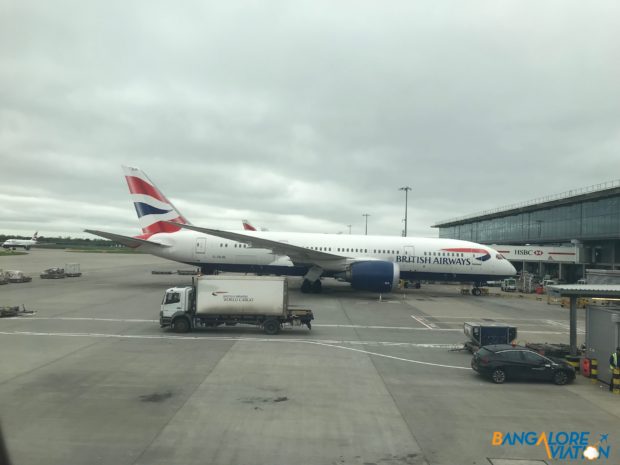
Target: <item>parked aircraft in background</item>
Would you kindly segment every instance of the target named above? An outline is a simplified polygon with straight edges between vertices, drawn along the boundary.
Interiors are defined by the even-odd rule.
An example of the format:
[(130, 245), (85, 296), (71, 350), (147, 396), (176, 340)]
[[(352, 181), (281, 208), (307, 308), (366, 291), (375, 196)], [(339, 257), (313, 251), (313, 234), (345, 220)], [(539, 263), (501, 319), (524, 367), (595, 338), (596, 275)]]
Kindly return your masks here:
[[(242, 220), (243, 228), (244, 230), (249, 231), (258, 231), (258, 229), (251, 224), (250, 224), (248, 220)], [(263, 231), (268, 231), (268, 229), (264, 228), (261, 227), (260, 230)]]
[(251, 231), (257, 231), (257, 229), (246, 220), (242, 220), (243, 228), (244, 230)]
[(496, 280), (515, 275), (516, 271), (512, 264), (496, 251), (481, 244), (453, 239), (431, 238), (251, 231), (236, 232), (193, 226), (159, 190), (143, 171), (136, 168), (123, 167), (143, 234), (133, 237), (95, 230), (85, 231), (161, 257), (199, 267), (206, 273), (221, 271), (303, 276), (302, 292), (321, 292), (321, 277), (332, 277), (349, 282), (354, 289), (378, 292), (389, 292), (398, 285), (400, 279), (472, 282), (474, 296), (481, 293), (479, 286), (487, 280)]
[(2, 245), (3, 248), (8, 249), (24, 248), (25, 250), (29, 250), (33, 246), (37, 245), (38, 236), (38, 232), (35, 232), (31, 239), (21, 239), (11, 238), (6, 240)]

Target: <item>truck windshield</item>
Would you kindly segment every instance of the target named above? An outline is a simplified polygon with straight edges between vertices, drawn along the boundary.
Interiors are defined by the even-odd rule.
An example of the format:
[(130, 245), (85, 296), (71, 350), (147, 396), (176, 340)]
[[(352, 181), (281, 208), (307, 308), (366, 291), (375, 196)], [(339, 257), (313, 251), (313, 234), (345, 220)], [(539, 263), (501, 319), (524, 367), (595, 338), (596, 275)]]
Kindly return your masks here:
[(169, 304), (178, 303), (180, 300), (180, 296), (178, 292), (171, 292), (166, 294), (164, 304)]

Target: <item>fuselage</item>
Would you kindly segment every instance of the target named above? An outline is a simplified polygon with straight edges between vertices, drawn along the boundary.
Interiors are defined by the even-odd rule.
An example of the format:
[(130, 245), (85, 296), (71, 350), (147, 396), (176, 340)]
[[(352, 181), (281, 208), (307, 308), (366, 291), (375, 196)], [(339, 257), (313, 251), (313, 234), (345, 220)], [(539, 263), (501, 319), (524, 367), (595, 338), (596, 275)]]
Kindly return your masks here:
[(323, 269), (323, 276), (335, 276), (344, 271), (348, 264), (356, 261), (371, 260), (387, 261), (397, 264), (403, 279), (429, 279), (478, 282), (516, 275), (515, 268), (494, 249), (475, 243), (461, 240), (434, 238), (416, 238), (381, 236), (243, 231), (246, 235), (266, 239), (338, 256), (333, 258), (318, 261), (314, 259), (307, 264), (299, 263), (293, 264), (287, 256), (274, 254), (271, 250), (251, 247), (243, 243), (188, 230), (182, 230), (174, 233), (160, 233), (152, 235), (149, 240), (163, 244), (169, 247), (153, 248), (147, 252), (169, 259), (201, 267), (205, 272), (216, 270), (239, 272), (259, 272), (288, 275), (304, 275), (312, 266), (317, 265)]
[(33, 246), (36, 245), (37, 242), (33, 240), (13, 239), (7, 239), (2, 245), (3, 248), (21, 248), (28, 249)]

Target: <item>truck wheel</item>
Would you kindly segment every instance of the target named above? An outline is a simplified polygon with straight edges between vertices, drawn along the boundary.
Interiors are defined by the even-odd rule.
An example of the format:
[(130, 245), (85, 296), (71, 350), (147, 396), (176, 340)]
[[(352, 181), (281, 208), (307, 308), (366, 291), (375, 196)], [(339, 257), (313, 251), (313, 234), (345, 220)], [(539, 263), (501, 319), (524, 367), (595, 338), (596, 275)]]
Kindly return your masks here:
[(178, 333), (185, 333), (189, 331), (190, 329), (190, 324), (186, 317), (179, 317), (174, 320), (173, 319), (172, 326), (174, 331)]
[(280, 322), (274, 319), (269, 319), (264, 321), (263, 326), (264, 332), (269, 335), (274, 335), (279, 333), (280, 329)]

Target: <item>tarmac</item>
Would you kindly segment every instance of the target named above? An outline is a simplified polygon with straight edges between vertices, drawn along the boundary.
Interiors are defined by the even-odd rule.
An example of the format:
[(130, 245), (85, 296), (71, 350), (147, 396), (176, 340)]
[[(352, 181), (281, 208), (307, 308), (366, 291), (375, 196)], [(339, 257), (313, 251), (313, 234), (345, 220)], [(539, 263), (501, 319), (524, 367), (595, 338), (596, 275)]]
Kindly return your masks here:
[[(268, 336), (253, 326), (223, 327), (180, 335), (158, 326), (158, 311), (166, 287), (190, 284), (191, 276), (151, 274), (152, 270), (177, 270), (189, 267), (147, 255), (92, 254), (34, 248), (26, 255), (0, 257), (0, 269), (19, 269), (34, 277), (31, 283), (0, 285), (0, 305), (24, 305), (32, 315), (0, 319), (0, 420), (13, 465), (149, 464), (322, 465), (346, 464), (519, 465), (568, 462), (550, 459), (544, 444), (493, 445), (493, 432), (588, 432), (589, 442), (610, 454), (602, 463), (620, 463), (620, 397), (580, 376), (569, 386), (527, 382), (508, 382), (499, 386), (479, 376), (470, 369), (471, 354), (462, 350), (464, 321), (506, 322), (518, 327), (518, 341), (568, 343), (568, 310), (532, 297), (503, 297), (499, 290), (486, 297), (461, 296), (459, 285), (429, 285), (381, 296), (353, 291), (347, 284), (325, 279), (322, 295), (299, 293), (299, 279), (290, 280), (290, 302), (310, 307), (316, 316), (311, 328), (285, 328), (278, 336)], [(83, 277), (42, 281), (38, 275), (44, 268), (80, 262)], [(578, 343), (584, 340), (584, 310), (579, 310)]]

